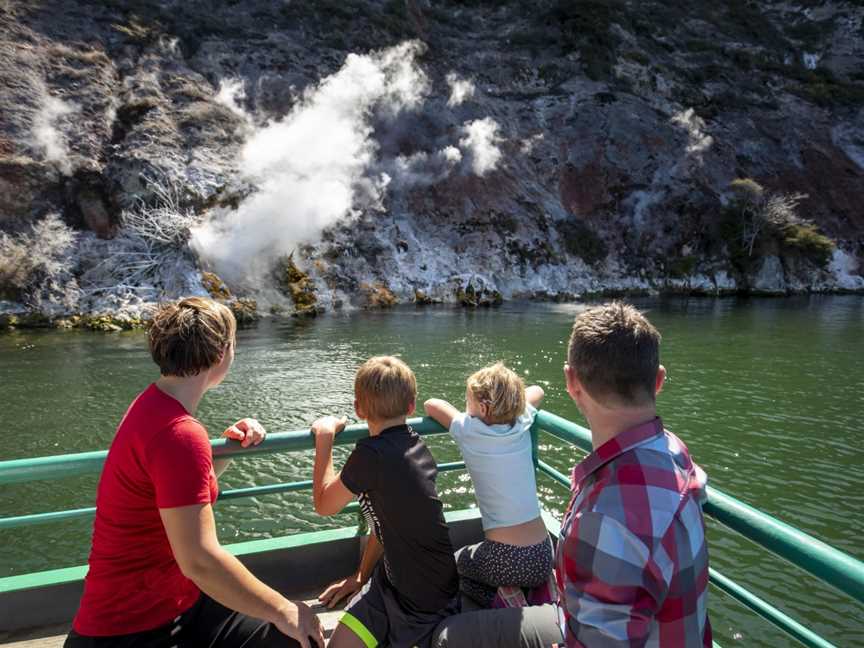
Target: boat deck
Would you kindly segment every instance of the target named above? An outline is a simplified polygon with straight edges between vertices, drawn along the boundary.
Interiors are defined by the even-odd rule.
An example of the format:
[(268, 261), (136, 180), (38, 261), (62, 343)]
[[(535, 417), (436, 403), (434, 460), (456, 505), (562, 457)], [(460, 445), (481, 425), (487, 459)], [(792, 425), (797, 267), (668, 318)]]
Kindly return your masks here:
[[(318, 614), (328, 638), (341, 615), (341, 609), (329, 610), (317, 602), (317, 596), (331, 583), (355, 571), (362, 553), (363, 538), (357, 535), (357, 527), (345, 527), (228, 545), (224, 547), (236, 556), (261, 580), (292, 600), (303, 600)], [(80, 566), (0, 579), (0, 645), (4, 648), (55, 648), (63, 645), (81, 597), (86, 566)], [(482, 538), (482, 528), (478, 509), (445, 512), (454, 547), (470, 544)], [(557, 523), (550, 515), (544, 514), (551, 531)]]
[[(61, 648), (71, 625), (67, 623), (41, 628), (36, 631), (13, 633), (0, 633), (0, 644), (5, 648)], [(324, 629), (325, 638), (329, 638), (338, 622), (342, 612), (341, 608), (329, 610), (318, 602), (311, 594), (309, 599), (305, 601), (316, 613)]]

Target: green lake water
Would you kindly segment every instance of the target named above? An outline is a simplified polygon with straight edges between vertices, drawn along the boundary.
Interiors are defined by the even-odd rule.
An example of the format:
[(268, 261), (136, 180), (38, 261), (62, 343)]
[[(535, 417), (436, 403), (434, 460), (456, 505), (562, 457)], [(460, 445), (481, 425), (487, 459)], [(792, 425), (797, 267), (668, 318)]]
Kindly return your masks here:
[[(661, 355), (670, 379), (658, 402), (666, 426), (684, 440), (716, 486), (864, 560), (864, 437), (864, 298), (840, 296), (778, 299), (672, 299), (636, 300), (664, 335)], [(328, 316), (314, 320), (271, 320), (240, 332), (235, 366), (225, 383), (205, 397), (198, 415), (214, 436), (237, 417), (257, 416), (272, 432), (306, 428), (318, 414), (351, 413), (354, 369), (371, 354), (399, 354), (416, 370), (421, 400), (435, 395), (461, 404), (467, 374), (500, 358), (547, 391), (546, 409), (585, 424), (563, 389), (562, 367), (575, 305), (509, 304), (497, 309), (470, 311), (446, 307), (411, 308)], [(54, 331), (21, 331), (0, 335), (0, 408), (4, 422), (0, 460), (107, 448), (127, 404), (156, 376), (142, 332), (112, 334)], [(840, 646), (864, 645), (864, 608), (709, 520), (711, 563)], [(352, 518), (319, 519), (306, 492), (223, 502), (216, 507), (220, 538), (226, 543), (344, 525)], [(87, 559), (91, 521), (83, 520), (0, 532), (0, 576), (81, 564)], [(96, 476), (51, 482), (8, 486), (0, 494), (0, 516), (92, 506)], [(712, 588), (710, 610), (717, 640), (725, 646), (785, 646), (793, 643)], [(220, 482), (226, 488), (311, 478), (312, 456), (308, 453), (236, 460)], [(449, 473), (439, 476), (439, 490), (450, 508), (473, 506), (473, 491), (465, 473)], [(544, 435), (540, 453), (565, 473), (583, 454)], [(566, 504), (566, 493), (542, 476), (539, 484), (544, 505), (558, 516)], [(434, 437), (428, 442), (439, 463), (458, 459), (458, 451), (447, 437)]]

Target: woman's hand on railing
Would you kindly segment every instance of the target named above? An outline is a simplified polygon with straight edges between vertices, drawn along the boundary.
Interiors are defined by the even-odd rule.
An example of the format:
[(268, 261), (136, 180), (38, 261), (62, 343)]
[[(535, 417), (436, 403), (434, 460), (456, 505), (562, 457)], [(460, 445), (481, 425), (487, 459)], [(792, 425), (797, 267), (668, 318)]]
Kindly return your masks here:
[(260, 444), (266, 437), (266, 430), (255, 418), (244, 418), (231, 425), (223, 432), (222, 436), (231, 439), (239, 441), (242, 447), (247, 447)]

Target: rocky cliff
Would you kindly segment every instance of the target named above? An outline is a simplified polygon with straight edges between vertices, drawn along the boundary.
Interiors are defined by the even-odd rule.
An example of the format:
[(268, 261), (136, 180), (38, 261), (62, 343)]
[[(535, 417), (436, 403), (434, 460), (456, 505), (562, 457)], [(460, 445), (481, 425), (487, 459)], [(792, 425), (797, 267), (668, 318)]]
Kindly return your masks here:
[(146, 304), (179, 294), (209, 292), (237, 301), (241, 313), (265, 305), (274, 312), (389, 305), (397, 302), (460, 301), (469, 305), (519, 297), (569, 299), (596, 292), (680, 291), (702, 293), (864, 290), (859, 263), (864, 254), (864, 8), (854, 1), (726, 2), (395, 0), (243, 1), (3, 1), (0, 13), (0, 309), (58, 316), (125, 311), (133, 322)]

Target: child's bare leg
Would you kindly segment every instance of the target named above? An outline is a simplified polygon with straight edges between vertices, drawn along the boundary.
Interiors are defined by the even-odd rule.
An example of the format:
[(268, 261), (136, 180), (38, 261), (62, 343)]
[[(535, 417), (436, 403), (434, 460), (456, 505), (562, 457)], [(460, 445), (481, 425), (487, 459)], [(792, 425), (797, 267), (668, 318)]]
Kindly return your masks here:
[(366, 644), (349, 628), (341, 623), (338, 623), (331, 637), (328, 642), (328, 648), (366, 648)]

